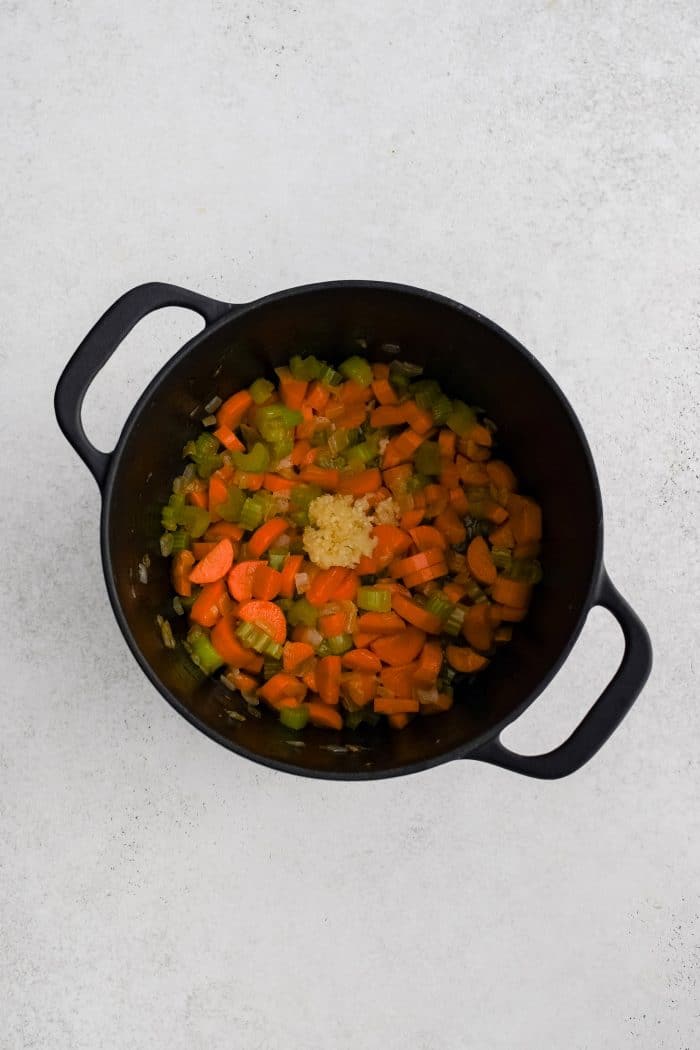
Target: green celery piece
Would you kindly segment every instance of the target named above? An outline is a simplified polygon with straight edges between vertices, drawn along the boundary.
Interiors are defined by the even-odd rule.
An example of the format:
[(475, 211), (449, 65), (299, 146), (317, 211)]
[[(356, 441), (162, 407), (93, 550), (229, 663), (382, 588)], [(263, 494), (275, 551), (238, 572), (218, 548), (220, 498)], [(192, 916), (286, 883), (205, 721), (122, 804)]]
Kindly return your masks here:
[(279, 440), (281, 431), (289, 431), (302, 422), (302, 414), (281, 404), (262, 405), (255, 411), (255, 420), (257, 428), (264, 439), (272, 441)]
[(282, 569), (287, 556), (285, 552), (283, 553), (271, 551), (268, 554), (268, 562), (270, 567), (278, 571)]
[(260, 504), (256, 502), (254, 497), (247, 497), (243, 505), (237, 522), (247, 531), (252, 531), (262, 524), (264, 516), (264, 511)]
[(239, 452), (234, 452), (232, 456), (234, 465), (240, 470), (251, 473), (261, 473), (265, 471), (269, 465), (270, 461), (270, 457), (269, 452), (265, 445), (259, 442), (254, 445), (251, 451), (247, 453)]
[(353, 648), (353, 637), (349, 634), (345, 633), (340, 635), (328, 637), (325, 641), (329, 654), (334, 655), (341, 655)]
[(311, 604), (305, 597), (301, 597), (292, 604), (287, 614), (287, 619), (290, 626), (296, 626), (301, 625), (309, 627), (313, 627), (316, 625), (318, 616), (318, 609)]
[(414, 461), (417, 471), (422, 474), (435, 476), (440, 474), (441, 467), (439, 447), (436, 442), (427, 441), (422, 443), (419, 447), (416, 452)]
[(290, 361), (289, 366), (292, 376), (296, 379), (309, 381), (319, 378), (323, 365), (312, 355), (302, 357), (299, 355), (294, 355)]
[(225, 501), (214, 508), (222, 519), (229, 522), (238, 522), (242, 509), (246, 499), (245, 493), (239, 488), (232, 485), (227, 488), (227, 497)]
[(459, 436), (463, 436), (469, 431), (476, 421), (476, 415), (473, 409), (462, 401), (456, 400), (452, 404), (452, 408), (445, 421), (447, 426)]
[(308, 721), (309, 716), (307, 708), (303, 706), (282, 708), (279, 713), (279, 717), (280, 723), (289, 729), (296, 730), (300, 730), (304, 728)]
[(260, 405), (267, 401), (274, 392), (275, 388), (273, 383), (261, 377), (255, 380), (248, 390), (255, 404)]
[(343, 362), (339, 367), (339, 371), (347, 380), (353, 380), (363, 387), (369, 386), (372, 381), (372, 372), (371, 367), (367, 360), (355, 354)]
[(185, 642), (185, 647), (194, 663), (206, 674), (210, 675), (225, 663), (211, 642), (208, 633), (200, 627), (192, 627)]
[(358, 589), (356, 599), (358, 608), (366, 611), (375, 612), (389, 612), (391, 609), (391, 592), (385, 589), (363, 586)]
[(198, 539), (205, 533), (210, 524), (211, 520), (209, 513), (206, 509), (196, 506), (186, 506), (183, 510), (181, 516), (181, 522), (190, 534), (193, 539)]

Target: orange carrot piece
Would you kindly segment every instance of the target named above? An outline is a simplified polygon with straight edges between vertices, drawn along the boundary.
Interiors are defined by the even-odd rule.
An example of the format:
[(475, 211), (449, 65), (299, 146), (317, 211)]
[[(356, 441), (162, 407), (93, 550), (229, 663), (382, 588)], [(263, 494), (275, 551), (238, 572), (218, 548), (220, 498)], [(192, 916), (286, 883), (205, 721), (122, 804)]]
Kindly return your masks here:
[(330, 396), (329, 389), (317, 381), (313, 381), (310, 385), (306, 397), (306, 405), (310, 406), (317, 413), (322, 414), (329, 400)]
[(245, 446), (229, 426), (223, 425), (213, 431), (214, 435), (227, 450), (232, 452), (237, 451), (244, 451)]
[(377, 491), (381, 486), (382, 481), (380, 472), (378, 468), (372, 468), (353, 475), (341, 475), (337, 488), (338, 493), (360, 496)]
[(262, 487), (272, 492), (288, 492), (297, 485), (296, 479), (286, 478), (274, 473), (265, 473), (263, 476), (263, 482)]
[(465, 446), (465, 451), (468, 458), (474, 462), (483, 462), (489, 459), (490, 455), (490, 448), (478, 444), (472, 439), (467, 439)]
[(234, 565), (228, 575), (227, 582), (229, 591), (232, 597), (240, 602), (249, 601), (252, 597), (253, 581), (258, 568), (266, 566), (266, 562), (259, 560), (247, 560)]
[(380, 674), (380, 680), (383, 688), (395, 696), (411, 696), (419, 665), (415, 661), (407, 664), (383, 667)]
[(420, 707), (419, 701), (410, 697), (401, 698), (397, 697), (381, 696), (383, 697), (375, 697), (373, 707), (375, 713), (379, 714), (394, 715), (416, 713), (419, 711)]
[(460, 647), (449, 644), (446, 648), (446, 655), (448, 661), (454, 670), (465, 673), (470, 673), (478, 671), (486, 667), (489, 662), (487, 658), (475, 652), (471, 649), (467, 647)]
[(486, 465), (485, 470), (492, 483), (499, 489), (503, 489), (511, 492), (516, 490), (517, 486), (517, 479), (510, 466), (501, 460), (495, 459), (489, 461)]
[(444, 584), (442, 589), (444, 594), (451, 602), (456, 603), (460, 601), (467, 593), (467, 588), (464, 583), (454, 580), (449, 580)]
[(357, 590), (357, 574), (346, 568), (335, 567), (317, 572), (310, 584), (305, 596), (312, 605), (321, 605), (330, 600), (353, 600)]
[(462, 632), (468, 643), (475, 649), (485, 651), (490, 650), (493, 640), (493, 624), (489, 603), (483, 602), (466, 608)]
[(381, 662), (377, 656), (368, 649), (361, 649), (355, 648), (344, 654), (341, 658), (342, 665), (348, 669), (370, 673), (378, 673), (382, 668)]
[(375, 632), (357, 631), (353, 634), (353, 642), (356, 649), (365, 649), (380, 635)]
[(338, 470), (333, 468), (321, 468), (313, 464), (311, 464), (302, 468), (299, 475), (299, 479), (302, 483), (311, 484), (317, 484), (323, 489), (330, 491), (336, 491), (339, 482), (340, 474)]
[(434, 525), (446, 538), (449, 545), (457, 545), (463, 543), (466, 538), (466, 529), (462, 521), (453, 507), (449, 505), (434, 518)]
[(415, 588), (447, 575), (448, 569), (445, 561), (440, 562), (414, 572), (403, 577), (404, 583), (410, 588)]
[(192, 544), (191, 549), (196, 561), (199, 562), (206, 557), (207, 554), (216, 547), (218, 541), (194, 541)]
[(443, 652), (440, 641), (428, 638), (421, 652), (414, 678), (415, 685), (424, 688), (431, 688), (437, 681), (442, 666)]
[(357, 617), (357, 628), (359, 632), (376, 635), (389, 636), (393, 635), (402, 630), (405, 626), (401, 618), (395, 612), (385, 612), (381, 613), (371, 612), (367, 612)]
[(375, 378), (371, 385), (372, 391), (378, 403), (382, 406), (391, 406), (398, 404), (398, 397), (390, 381), (386, 378)]
[(383, 662), (393, 665), (405, 664), (413, 661), (421, 650), (427, 637), (424, 632), (413, 626), (408, 626), (401, 633), (379, 638), (371, 644), (371, 648), (380, 658)]
[(522, 581), (511, 580), (500, 575), (493, 585), (491, 593), (494, 602), (517, 608), (525, 608), (529, 603), (532, 592), (532, 585)]
[(254, 573), (252, 587), (252, 597), (258, 599), (269, 601), (273, 600), (279, 595), (281, 584), (281, 573), (263, 562)]
[(472, 462), (463, 456), (458, 456), (456, 462), (457, 467), (460, 479), (466, 485), (472, 485), (485, 486), (490, 483), (490, 476), (481, 464)]
[(243, 390), (236, 393), (221, 405), (216, 414), (217, 422), (219, 427), (225, 426), (232, 430), (239, 425), (247, 411), (253, 404), (253, 400), (247, 390)]
[(410, 535), (412, 540), (419, 552), (437, 548), (446, 549), (448, 542), (445, 536), (436, 527), (428, 525), (423, 525), (410, 530)]
[(298, 673), (299, 669), (308, 661), (313, 658), (315, 652), (313, 646), (308, 643), (302, 642), (287, 641), (284, 646), (283, 651), (283, 671), (290, 673)]
[(404, 511), (401, 517), (400, 522), (402, 528), (409, 531), (419, 525), (424, 517), (424, 510), (419, 508)]
[(234, 552), (232, 542), (227, 538), (222, 538), (214, 547), (194, 568), (190, 574), (190, 582), (198, 584), (209, 584), (221, 579), (228, 574), (233, 562)]
[(278, 644), (283, 644), (286, 639), (287, 627), (285, 616), (281, 609), (272, 601), (256, 600), (250, 600), (241, 605), (238, 612), (239, 618), (247, 622), (253, 622), (265, 630)]
[(444, 550), (440, 547), (434, 547), (411, 556), (391, 563), (389, 570), (391, 576), (396, 578), (419, 571), (444, 560)]
[(233, 542), (239, 541), (242, 538), (244, 531), (241, 526), (229, 522), (221, 521), (210, 526), (204, 535), (203, 539), (208, 542), (213, 541), (217, 541), (223, 538), (227, 537)]
[(303, 700), (307, 690), (305, 684), (297, 678), (285, 672), (279, 672), (268, 679), (265, 684), (258, 689), (258, 695), (263, 699), (273, 704), (283, 698), (292, 697), (299, 701)]
[(321, 658), (318, 662), (316, 669), (316, 680), (318, 693), (321, 699), (325, 704), (336, 705), (339, 701), (339, 697), (341, 673), (341, 657), (336, 655), (330, 655)]
[(395, 714), (386, 716), (389, 724), (393, 729), (400, 730), (404, 728), (409, 724), (411, 717), (407, 714)]
[(348, 623), (347, 613), (343, 610), (322, 615), (318, 618), (318, 629), (322, 636), (326, 638), (334, 637), (345, 633), (347, 629)]
[(387, 402), (376, 408), (370, 414), (370, 425), (376, 428), (380, 428), (400, 425), (406, 422), (403, 406), (397, 404), (397, 399), (395, 398), (394, 402)]
[(468, 440), (471, 440), (480, 446), (491, 447), (493, 440), (492, 433), (484, 424), (474, 423), (469, 430), (466, 436)]
[(288, 526), (286, 519), (279, 517), (268, 520), (256, 530), (248, 541), (247, 547), (249, 555), (253, 558), (260, 558), (263, 553), (287, 530)]
[(527, 607), (518, 608), (495, 603), (494, 607), (498, 612), (501, 622), (519, 622), (523, 620), (527, 614)]
[(454, 459), (456, 452), (456, 433), (446, 428), (442, 428), (438, 435), (438, 445), (440, 456), (447, 458)]
[(295, 578), (297, 573), (300, 572), (303, 562), (303, 555), (289, 555), (287, 557), (280, 572), (281, 578), (279, 595), (283, 597), (292, 598), (295, 592)]
[(342, 717), (336, 709), (323, 702), (318, 702), (314, 701), (304, 705), (308, 712), (310, 722), (314, 725), (319, 727), (340, 730), (344, 727)]
[(197, 506), (206, 509), (208, 508), (208, 495), (206, 486), (191, 488), (186, 492), (186, 502), (191, 505)]
[(171, 574), (173, 586), (177, 594), (183, 597), (190, 597), (192, 592), (189, 574), (195, 562), (195, 557), (192, 551), (186, 550), (177, 551), (172, 560)]
[(225, 582), (221, 579), (204, 586), (192, 606), (189, 613), (190, 619), (201, 626), (212, 627), (222, 615), (219, 605), (220, 599), (225, 595)]
[(289, 408), (295, 410), (299, 410), (304, 402), (305, 397), (308, 385), (307, 381), (295, 379), (288, 368), (283, 367), (276, 370), (279, 382), (280, 397), (283, 404)]
[(429, 634), (440, 634), (442, 629), (442, 622), (439, 617), (418, 605), (415, 601), (398, 593), (392, 593), (392, 609), (407, 622)]
[(463, 518), (468, 514), (469, 508), (468, 500), (464, 491), (460, 486), (451, 489), (449, 495), (450, 504), (455, 510), (459, 516)]
[(434, 423), (431, 413), (420, 408), (415, 401), (408, 401), (403, 403), (404, 416), (405, 420), (416, 433), (424, 437), (433, 427)]
[(344, 405), (365, 404), (372, 396), (372, 391), (370, 386), (364, 386), (351, 379), (334, 388), (335, 395)]
[(342, 695), (358, 707), (364, 707), (373, 699), (376, 693), (378, 682), (375, 674), (356, 671), (352, 671), (341, 676), (340, 690)]
[(515, 540), (510, 523), (506, 523), (501, 525), (490, 531), (489, 536), (489, 542), (494, 546), (512, 548), (515, 546)]
[(384, 451), (382, 461), (382, 468), (387, 469), (401, 464), (411, 459), (425, 439), (424, 436), (409, 427), (390, 440)]
[(482, 536), (475, 536), (467, 548), (466, 557), (469, 570), (476, 580), (485, 584), (492, 584), (496, 581), (497, 573), (496, 567), (491, 558), (488, 545)]
[(259, 670), (261, 663), (261, 658), (255, 653), (243, 646), (235, 633), (235, 622), (231, 616), (222, 616), (212, 628), (210, 639), (215, 649), (226, 663), (231, 666), (247, 670)]

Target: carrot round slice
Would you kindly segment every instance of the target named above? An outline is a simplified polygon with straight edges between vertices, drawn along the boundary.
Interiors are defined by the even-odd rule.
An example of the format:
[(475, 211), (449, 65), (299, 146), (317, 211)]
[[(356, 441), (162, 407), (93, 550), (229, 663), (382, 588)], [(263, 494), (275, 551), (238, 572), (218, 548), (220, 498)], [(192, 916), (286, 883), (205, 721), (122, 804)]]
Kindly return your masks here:
[(407, 664), (414, 660), (424, 645), (426, 638), (424, 631), (412, 626), (408, 626), (401, 633), (385, 637), (381, 637), (372, 642), (370, 647), (383, 662), (393, 665)]
[(282, 644), (286, 641), (287, 627), (286, 620), (283, 612), (277, 605), (270, 601), (256, 600), (249, 600), (238, 609), (239, 618), (247, 622), (253, 622), (265, 630), (278, 644)]
[(351, 670), (355, 670), (370, 673), (378, 673), (382, 667), (380, 659), (368, 649), (358, 649), (356, 648), (344, 654), (341, 659), (343, 666)]
[(266, 567), (267, 563), (261, 560), (252, 560), (237, 563), (228, 574), (227, 582), (229, 590), (233, 598), (240, 602), (249, 601), (252, 597), (255, 574), (260, 567)]
[(211, 641), (214, 647), (227, 664), (240, 669), (253, 670), (258, 669), (260, 658), (253, 652), (242, 645), (235, 633), (235, 622), (229, 616), (220, 618), (211, 631)]
[(489, 662), (487, 658), (475, 652), (471, 649), (467, 647), (460, 647), (448, 645), (446, 649), (447, 660), (454, 669), (454, 670), (466, 673), (476, 672), (486, 667)]
[(234, 552), (230, 538), (224, 537), (205, 556), (194, 568), (190, 573), (190, 581), (197, 584), (212, 583), (224, 577), (229, 571), (233, 562)]
[(409, 623), (430, 634), (440, 634), (442, 629), (442, 621), (438, 616), (421, 607), (414, 601), (395, 591), (392, 595), (392, 608), (400, 616)]
[(410, 530), (410, 536), (419, 552), (437, 548), (446, 549), (448, 544), (446, 538), (438, 529), (433, 526), (427, 525), (421, 525)]
[(477, 581), (486, 584), (494, 584), (497, 577), (496, 567), (491, 558), (488, 546), (483, 536), (477, 536), (470, 542), (466, 555), (468, 568)]
[(501, 604), (518, 608), (525, 608), (529, 603), (532, 591), (532, 585), (521, 581), (511, 580), (501, 576), (495, 582), (491, 593), (494, 601)]
[(321, 699), (325, 704), (336, 705), (339, 700), (339, 696), (341, 673), (341, 661), (340, 656), (330, 655), (320, 659), (316, 668), (316, 683), (318, 692)]
[(220, 603), (226, 592), (226, 587), (223, 580), (219, 580), (204, 586), (192, 606), (189, 614), (192, 621), (206, 627), (212, 627), (221, 617)]
[(493, 640), (493, 633), (494, 625), (489, 603), (484, 602), (467, 608), (465, 615), (462, 631), (465, 638), (474, 649), (483, 650), (490, 650)]
[(408, 698), (390, 697), (386, 696), (384, 697), (376, 697), (373, 705), (375, 713), (380, 714), (392, 715), (418, 713), (420, 706), (418, 699)]
[(192, 589), (189, 577), (190, 572), (195, 562), (194, 554), (188, 550), (177, 551), (173, 558), (171, 571), (173, 586), (177, 594), (184, 597), (191, 597)]

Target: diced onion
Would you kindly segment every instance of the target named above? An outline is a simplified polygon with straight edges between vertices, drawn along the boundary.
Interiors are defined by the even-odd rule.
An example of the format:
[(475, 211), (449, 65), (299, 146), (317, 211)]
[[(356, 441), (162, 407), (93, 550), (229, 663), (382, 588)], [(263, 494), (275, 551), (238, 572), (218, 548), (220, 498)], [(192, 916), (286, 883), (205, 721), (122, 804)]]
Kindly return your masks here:
[(429, 690), (416, 689), (415, 692), (416, 697), (421, 704), (431, 704), (437, 702), (438, 696), (438, 691), (436, 687)]
[(295, 574), (295, 584), (297, 592), (301, 594), (305, 593), (308, 589), (310, 584), (309, 575), (305, 572)]
[(215, 413), (222, 403), (223, 403), (221, 398), (215, 395), (204, 407), (205, 412), (210, 413)]

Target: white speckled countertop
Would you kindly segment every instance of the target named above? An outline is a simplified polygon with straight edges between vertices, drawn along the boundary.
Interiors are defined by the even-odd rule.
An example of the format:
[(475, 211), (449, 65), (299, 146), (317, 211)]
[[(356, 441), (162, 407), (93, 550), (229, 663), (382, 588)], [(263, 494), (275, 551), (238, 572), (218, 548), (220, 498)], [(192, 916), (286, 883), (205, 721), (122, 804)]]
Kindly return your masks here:
[[(699, 121), (700, 13), (695, 2), (461, 2), (371, 5), (357, 0), (204, 0), (202, 4), (36, 2), (1, 5), (3, 209), (0, 366), (3, 560), (0, 740), (0, 1046), (4, 1050), (346, 1050), (695, 1050), (700, 1044), (700, 691), (698, 679)], [(127, 288), (146, 280), (167, 280), (234, 302), (307, 281), (342, 277), (392, 279), (439, 290), (491, 316), (530, 347), (569, 394), (590, 439), (604, 494), (608, 570), (650, 628), (657, 659), (651, 680), (631, 714), (596, 759), (569, 780), (544, 784), (473, 763), (451, 764), (415, 777), (358, 785), (298, 780), (242, 761), (194, 731), (164, 703), (133, 662), (109, 608), (98, 559), (98, 488), (59, 433), (51, 406), (61, 366), (102, 310)], [(506, 737), (511, 746), (544, 751), (564, 738), (611, 675), (621, 650), (620, 633), (606, 613), (596, 611), (562, 674)], [(141, 323), (96, 382), (84, 406), (87, 431), (108, 450), (145, 382), (199, 323), (194, 315), (168, 310)]]

